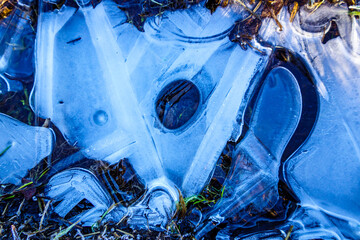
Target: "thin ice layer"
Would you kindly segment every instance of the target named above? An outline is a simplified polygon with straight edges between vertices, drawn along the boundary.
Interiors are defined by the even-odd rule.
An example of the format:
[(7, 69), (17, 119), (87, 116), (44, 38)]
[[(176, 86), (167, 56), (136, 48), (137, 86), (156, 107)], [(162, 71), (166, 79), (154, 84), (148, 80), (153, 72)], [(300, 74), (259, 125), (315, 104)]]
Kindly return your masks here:
[[(291, 72), (285, 68), (281, 67), (277, 67), (270, 71), (261, 87), (258, 95), (255, 95), (256, 99), (254, 106), (251, 106), (252, 114), (248, 130), (244, 138), (237, 146), (234, 154), (230, 173), (224, 184), (224, 190), (222, 199), (210, 212), (202, 225), (197, 231), (196, 238), (199, 239), (217, 225), (227, 218), (231, 218), (237, 214), (251, 203), (253, 208), (260, 212), (266, 207), (271, 208), (276, 203), (278, 196), (277, 188), (278, 180), (278, 171), (282, 154), (285, 148), (295, 131), (300, 119), (302, 106), (302, 102), (300, 89), (297, 80)], [(239, 219), (244, 218), (240, 214)]]
[[(358, 20), (348, 15), (341, 6), (337, 6), (327, 11), (319, 10), (312, 13), (303, 8), (292, 23), (290, 23), (288, 10), (284, 8), (279, 15), (279, 20), (283, 27), (283, 31), (277, 31), (276, 23), (270, 20), (262, 25), (260, 35), (268, 42), (288, 48), (298, 54), (306, 61), (309, 68), (315, 77), (315, 83), (320, 96), (319, 103), (320, 112), (311, 136), (306, 143), (287, 163), (285, 167), (286, 179), (304, 204), (315, 204), (331, 213), (360, 220), (360, 150), (359, 146), (360, 138), (360, 124), (359, 120), (360, 112), (360, 77), (360, 57), (358, 53), (359, 25)], [(323, 30), (317, 31), (317, 22), (321, 23), (334, 18), (341, 36), (329, 40), (326, 44), (322, 44)], [(323, 8), (330, 8), (325, 3)], [(346, 30), (346, 34), (342, 34)]]
[[(125, 14), (113, 15), (116, 4), (103, 1), (94, 8), (90, 6), (82, 6), (76, 11), (73, 7), (65, 6), (59, 11), (48, 12), (44, 11), (40, 13), (37, 41), (37, 68), (33, 107), (36, 113), (50, 118), (70, 142), (81, 148), (82, 152), (89, 158), (104, 160), (114, 163), (122, 157), (127, 157), (141, 178), (149, 185), (163, 177), (173, 182), (187, 195), (195, 194), (201, 191), (213, 169), (217, 159), (226, 143), (236, 128), (249, 93), (266, 63), (268, 57), (252, 49), (243, 50), (236, 44), (231, 42), (227, 37), (236, 19), (244, 17), (243, 13), (234, 14), (230, 8), (220, 9), (213, 14), (200, 5), (184, 10), (165, 13), (164, 16), (148, 19), (144, 27), (145, 33), (138, 32), (132, 25), (124, 23)], [(186, 123), (175, 129), (168, 129), (162, 124), (156, 111), (156, 101), (164, 88), (174, 82), (180, 80), (190, 81), (199, 93), (198, 106)]]

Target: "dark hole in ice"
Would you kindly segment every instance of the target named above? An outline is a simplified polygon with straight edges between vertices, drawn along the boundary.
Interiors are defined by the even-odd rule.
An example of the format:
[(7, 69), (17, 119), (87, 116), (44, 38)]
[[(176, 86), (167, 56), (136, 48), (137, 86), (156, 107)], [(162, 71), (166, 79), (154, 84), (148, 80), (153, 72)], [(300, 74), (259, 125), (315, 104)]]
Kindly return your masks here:
[(10, 116), (22, 122), (27, 124), (32, 125), (34, 120), (34, 114), (31, 109), (29, 105), (29, 94), (32, 88), (32, 84), (30, 83), (24, 83), (23, 85), (24, 89), (23, 91), (15, 92), (6, 92), (2, 94), (0, 94), (0, 112)]
[(171, 129), (176, 129), (182, 126), (189, 121), (196, 112), (199, 105), (200, 99), (200, 93), (198, 89), (192, 82), (185, 80), (177, 80), (167, 85), (160, 93), (156, 102), (156, 112), (161, 122), (166, 128)]
[(339, 36), (340, 36), (340, 34), (338, 28), (338, 27), (335, 21), (331, 21), (330, 29), (325, 33), (322, 39), (322, 43), (325, 44), (330, 40), (335, 38)]
[(144, 194), (145, 190), (145, 185), (141, 182), (140, 178), (130, 164), (127, 159), (122, 159), (117, 163), (109, 166), (106, 162), (98, 161), (90, 167), (100, 181), (110, 194), (113, 199), (116, 203), (120, 202), (124, 206), (128, 206), (132, 204), (140, 198)]

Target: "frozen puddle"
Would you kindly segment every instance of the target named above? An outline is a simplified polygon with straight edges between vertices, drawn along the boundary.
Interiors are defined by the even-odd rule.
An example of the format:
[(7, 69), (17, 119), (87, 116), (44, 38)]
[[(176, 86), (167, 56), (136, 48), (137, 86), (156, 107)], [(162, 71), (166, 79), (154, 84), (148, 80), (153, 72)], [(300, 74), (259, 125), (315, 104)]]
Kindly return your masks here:
[[(230, 41), (229, 35), (234, 33), (235, 22), (241, 23), (252, 17), (250, 11), (256, 5), (218, 7), (213, 14), (201, 2), (183, 10), (165, 11), (161, 16), (147, 17), (141, 32), (127, 21), (127, 12), (110, 0), (105, 0), (94, 5), (90, 2), (65, 3), (60, 9), (55, 9), (51, 3), (40, 0), (35, 50), (35, 83), (30, 97), (32, 110), (41, 118), (50, 118), (69, 144), (77, 147), (80, 151), (56, 164), (50, 173), (54, 174), (47, 184), (44, 195), (53, 201), (53, 211), (72, 222), (80, 221), (84, 226), (92, 226), (97, 220), (119, 222), (126, 218), (128, 226), (137, 229), (166, 230), (174, 217), (179, 218), (180, 204), (203, 197), (202, 202), (211, 201), (211, 207), (198, 209), (194, 204), (182, 221), (189, 222), (197, 239), (209, 237), (209, 232), (217, 232), (217, 239), (284, 239), (288, 233), (295, 239), (360, 239), (360, 190), (359, 107), (360, 79), (359, 20), (345, 12), (342, 5), (323, 4), (316, 10), (303, 6), (294, 17), (286, 6), (280, 12), (276, 20), (269, 18), (263, 21), (257, 38), (247, 40), (241, 44)], [(43, 158), (52, 153), (53, 133), (47, 128), (24, 126), (4, 115), (0, 115), (0, 146), (16, 142), (11, 148), (0, 154), (0, 164), (18, 165), (26, 159), (31, 159), (16, 171), (14, 166), (0, 176), (1, 180), (15, 183)], [(0, 93), (22, 90), (17, 81), (8, 77), (10, 70), (4, 68), (3, 81), (0, 77)], [(90, 168), (72, 166), (84, 158), (105, 163), (107, 170), (97, 172)], [(110, 171), (139, 183), (140, 189), (127, 195), (122, 182)], [(75, 208), (85, 200), (90, 207), (73, 214)], [(209, 191), (217, 180), (217, 200)], [(230, 163), (227, 170), (219, 160), (226, 157)], [(32, 150), (23, 155), (24, 148)], [(4, 132), (13, 128), (10, 135)], [(211, 231), (220, 226), (221, 231)], [(268, 227), (275, 224), (277, 230)]]

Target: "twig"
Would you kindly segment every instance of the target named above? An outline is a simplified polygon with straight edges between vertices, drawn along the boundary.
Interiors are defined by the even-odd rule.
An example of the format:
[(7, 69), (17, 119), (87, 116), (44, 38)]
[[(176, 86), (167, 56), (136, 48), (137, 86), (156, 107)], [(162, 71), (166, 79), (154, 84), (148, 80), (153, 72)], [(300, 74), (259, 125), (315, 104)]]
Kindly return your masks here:
[(295, 18), (297, 11), (298, 13), (299, 5), (297, 1), (295, 1), (294, 4), (293, 10), (292, 10), (290, 18), (290, 22), (293, 22), (294, 18)]
[(119, 221), (116, 225), (119, 225), (122, 221), (128, 217), (128, 214), (124, 214), (124, 215)]
[[(91, 233), (87, 234), (84, 234), (83, 237), (86, 237), (100, 234), (100, 232), (98, 231), (96, 232)], [(81, 238), (81, 236), (76, 237), (79, 238)]]
[(0, 157), (6, 153), (12, 146), (12, 144), (11, 144), (7, 146), (4, 150), (0, 152)]
[(289, 238), (294, 226), (292, 225), (291, 225), (284, 240), (289, 240)]
[(23, 233), (29, 237), (36, 235), (36, 234), (44, 232), (50, 228), (54, 226), (52, 225), (50, 226), (49, 226), (41, 230), (38, 230), (34, 232), (25, 232)]
[(311, 11), (309, 15), (313, 14), (324, 2), (324, 0), (321, 1), (321, 2), (314, 4), (315, 6), (315, 8)]
[(14, 192), (18, 191), (34, 183), (31, 181), (29, 182), (24, 184), (15, 190)]
[(50, 201), (48, 201), (42, 214), (41, 221), (40, 219), (39, 231), (41, 230), (44, 219), (50, 205), (52, 201), (51, 199)]
[(25, 201), (25, 198), (24, 198), (21, 203), (16, 214), (18, 216), (20, 216), (22, 207)]
[(78, 228), (77, 230), (77, 234), (74, 236), (77, 238), (82, 238), (80, 239), (85, 240), (85, 237), (84, 236)]
[(267, 1), (265, 2), (267, 6), (269, 9), (270, 13), (272, 17), (273, 18), (280, 29), (281, 32), (283, 28), (283, 27), (279, 21), (276, 15), (274, 10), (271, 5), (269, 1)]
[(260, 16), (258, 15), (245, 5), (245, 3), (241, 0), (234, 0), (237, 2), (242, 6), (244, 7), (246, 11), (247, 11), (256, 18), (260, 20), (261, 20)]
[(10, 203), (11, 202), (8, 202), (5, 207), (2, 213), (2, 217), (3, 216), (5, 215), (7, 210)]
[(43, 199), (41, 198), (37, 198), (38, 204), (39, 209), (42, 214), (44, 208), (43, 205)]
[(119, 233), (125, 234), (133, 238), (135, 238), (133, 235), (129, 233), (119, 229), (116, 229), (116, 231), (121, 232)]
[(67, 234), (73, 227), (81, 221), (81, 219), (79, 219), (79, 220), (65, 229), (59, 232), (54, 238), (54, 240), (58, 240), (63, 236)]
[(13, 238), (13, 240), (21, 240), (18, 234), (15, 226), (13, 225), (11, 225), (11, 230)]

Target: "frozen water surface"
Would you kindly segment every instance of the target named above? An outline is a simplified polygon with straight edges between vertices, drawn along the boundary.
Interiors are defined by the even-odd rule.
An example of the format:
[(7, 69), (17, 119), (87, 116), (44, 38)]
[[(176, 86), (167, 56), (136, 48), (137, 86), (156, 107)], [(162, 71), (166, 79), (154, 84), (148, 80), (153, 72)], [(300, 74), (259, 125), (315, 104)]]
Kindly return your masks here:
[[(237, 44), (230, 42), (227, 36), (235, 20), (242, 17), (242, 13), (235, 15), (230, 8), (220, 9), (212, 15), (208, 10), (198, 5), (186, 10), (165, 13), (162, 17), (150, 18), (145, 24), (143, 34), (125, 22), (125, 15), (118, 10), (117, 18), (111, 18), (117, 8), (111, 1), (100, 2), (95, 8), (79, 2), (79, 10), (66, 5), (59, 11), (47, 12), (44, 8), (40, 15), (37, 40), (37, 68), (33, 107), (40, 116), (51, 118), (69, 141), (79, 147), (87, 157), (115, 163), (123, 157), (127, 157), (141, 178), (156, 193), (149, 192), (150, 199), (132, 208), (134, 215), (133, 221), (151, 205), (162, 217), (169, 208), (173, 209), (178, 196), (176, 185), (185, 197), (199, 193), (205, 185), (224, 146), (234, 133), (239, 135), (239, 110), (243, 109), (250, 92), (259, 77), (256, 73), (261, 72), (266, 65), (267, 57), (252, 49), (242, 50)], [(182, 118), (177, 125), (169, 126), (163, 118)], [(58, 207), (57, 211), (65, 215), (68, 209)], [(191, 112), (185, 112), (180, 107), (188, 105)], [(174, 112), (167, 113), (167, 104), (171, 106)]]
[[(252, 203), (255, 208), (262, 209), (270, 202), (275, 203), (277, 196), (278, 172), (281, 156), (286, 146), (294, 132), (298, 124), (301, 114), (301, 95), (299, 86), (293, 74), (288, 70), (282, 67), (278, 67), (270, 71), (261, 88), (254, 107), (248, 130), (243, 140), (237, 145), (233, 162), (232, 170), (224, 184), (225, 188), (224, 197), (211, 212), (209, 217), (210, 222), (201, 227), (197, 234), (197, 238), (199, 238), (218, 224), (222, 222), (220, 219), (228, 218), (233, 216), (246, 206)], [(269, 196), (264, 199), (264, 194)]]
[[(320, 110), (316, 124), (310, 137), (304, 146), (293, 156), (287, 162), (284, 168), (286, 179), (304, 204), (314, 204), (333, 214), (350, 217), (359, 221), (360, 201), (360, 181), (358, 177), (360, 173), (359, 130), (359, 106), (360, 100), (359, 96), (360, 88), (359, 80), (360, 66), (360, 60), (358, 48), (359, 26), (358, 21), (344, 13), (342, 7), (330, 7), (326, 5), (322, 9), (310, 15), (310, 11), (305, 9), (294, 19), (294, 25), (288, 22), (289, 14), (285, 8), (281, 12), (279, 18), (283, 26), (283, 32), (276, 32), (276, 25), (271, 21), (264, 24), (261, 30), (261, 34), (264, 39), (278, 45), (283, 46), (297, 53), (305, 60), (315, 77), (315, 81), (319, 94), (319, 106)], [(341, 36), (330, 40), (325, 44), (321, 43), (323, 34), (317, 24), (326, 21), (330, 18), (334, 18)]]
[[(160, 16), (147, 18), (143, 33), (127, 22), (127, 16), (113, 1), (105, 0), (94, 6), (89, 2), (81, 1), (53, 10), (48, 2), (40, 2), (36, 42), (35, 83), (31, 98), (33, 110), (42, 118), (51, 118), (69, 143), (80, 148), (74, 159), (85, 157), (114, 164), (126, 157), (148, 190), (139, 201), (129, 207), (117, 206), (103, 219), (118, 221), (127, 215), (129, 225), (138, 228), (163, 229), (172, 217), (180, 194), (186, 198), (199, 194), (210, 179), (216, 163), (229, 140), (235, 144), (230, 171), (225, 179), (222, 199), (198, 221), (196, 233), (199, 238), (227, 219), (245, 212), (245, 208), (250, 205), (259, 211), (272, 207), (279, 199), (278, 181), (283, 177), (301, 201), (302, 207), (276, 230), (238, 235), (238, 239), (283, 239), (290, 225), (294, 226), (293, 237), (297, 239), (338, 239), (358, 237), (360, 216), (359, 107), (360, 77), (359, 23), (345, 12), (341, 5), (331, 6), (324, 4), (315, 11), (302, 7), (291, 24), (288, 8), (283, 8), (278, 17), (283, 29), (279, 31), (275, 20), (265, 20), (259, 34), (262, 41), (251, 40), (252, 47), (243, 48), (228, 39), (235, 22), (249, 17), (249, 11), (234, 11), (233, 7), (219, 8), (212, 14), (201, 3), (185, 10), (169, 11)], [(17, 183), (26, 171), (51, 153), (53, 135), (49, 129), (24, 125), (4, 115), (0, 115), (0, 167), (8, 169), (0, 174), (1, 183)], [(72, 168), (56, 174), (48, 183), (45, 193), (57, 203), (54, 211), (64, 218), (82, 200), (87, 200), (93, 207), (72, 218), (72, 222), (80, 218), (85, 225), (91, 225), (115, 204), (110, 194), (91, 171), (81, 168)], [(9, 21), (13, 21), (20, 29), (1, 28), (0, 69), (0, 93), (22, 90), (17, 80), (22, 80), (32, 75), (32, 47), (15, 52), (9, 46), (19, 45), (19, 40), (29, 35), (29, 22), (15, 14)], [(277, 50), (269, 46), (280, 46), (290, 50), (304, 65), (291, 68), (291, 60), (283, 64), (272, 61)], [(308, 93), (302, 82), (303, 77), (316, 91), (313, 96), (316, 107), (309, 107)], [(324, 33), (336, 25), (340, 37), (333, 38), (323, 37)], [(299, 136), (311, 109), (313, 115), (301, 139), (293, 139)], [(218, 232), (218, 239), (227, 239), (232, 231), (231, 227)], [(299, 75), (299, 68), (309, 69)], [(17, 69), (21, 60), (27, 63)]]

